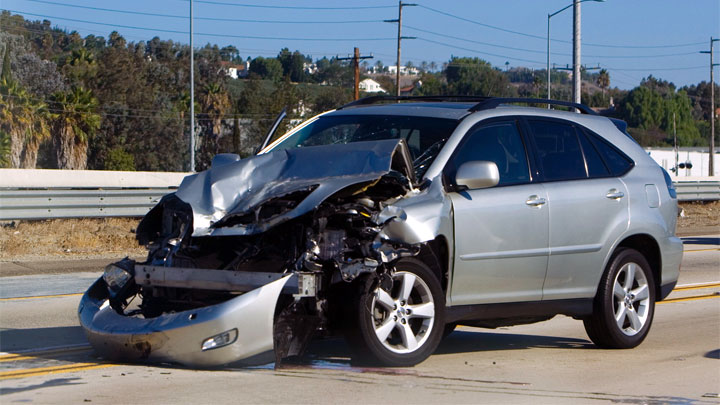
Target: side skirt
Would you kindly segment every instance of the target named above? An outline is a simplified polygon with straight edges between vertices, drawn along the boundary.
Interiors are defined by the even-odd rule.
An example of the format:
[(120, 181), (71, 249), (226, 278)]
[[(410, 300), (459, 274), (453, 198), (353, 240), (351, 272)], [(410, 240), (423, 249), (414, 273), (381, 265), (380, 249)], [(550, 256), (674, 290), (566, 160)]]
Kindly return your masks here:
[(593, 304), (593, 298), (575, 299), (540, 301), (468, 305), (446, 307), (446, 323), (468, 321), (491, 320), (506, 320), (510, 321), (514, 318), (518, 318), (518, 324), (523, 323), (521, 319), (535, 318), (539, 320), (548, 319), (553, 316), (561, 314), (577, 318), (586, 317), (592, 314)]

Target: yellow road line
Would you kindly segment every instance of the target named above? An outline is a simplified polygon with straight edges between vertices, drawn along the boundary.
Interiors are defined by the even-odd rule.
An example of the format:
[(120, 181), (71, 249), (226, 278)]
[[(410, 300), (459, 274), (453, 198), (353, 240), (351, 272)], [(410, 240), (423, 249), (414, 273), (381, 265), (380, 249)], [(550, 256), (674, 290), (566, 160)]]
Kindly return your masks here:
[(52, 295), (36, 296), (22, 297), (0, 298), (0, 302), (5, 301), (26, 300), (31, 299), (54, 298), (58, 298), (76, 296), (82, 295), (82, 293), (73, 293), (71, 294), (64, 294)]
[(708, 249), (700, 249), (684, 250), (685, 253), (692, 252), (699, 252), (716, 251), (720, 251), (720, 248), (710, 248)]
[(699, 284), (695, 285), (683, 286), (676, 287), (673, 291), (684, 291), (689, 290), (704, 289), (711, 288), (720, 287), (720, 283), (710, 283), (706, 284)]
[(705, 299), (714, 298), (720, 298), (720, 295), (716, 294), (707, 294), (709, 295), (696, 296), (680, 298), (671, 299), (658, 302), (658, 304), (670, 303), (688, 301)]
[(42, 375), (63, 373), (105, 368), (116, 366), (116, 364), (79, 363), (74, 364), (37, 368), (15, 370), (0, 372), (0, 380), (19, 378), (23, 378)]
[(18, 353), (8, 353), (0, 355), (0, 362), (15, 361), (31, 359), (34, 359), (45, 355), (72, 354), (79, 352), (90, 351), (91, 347), (86, 345), (85, 346), (61, 348), (46, 350), (34, 351)]

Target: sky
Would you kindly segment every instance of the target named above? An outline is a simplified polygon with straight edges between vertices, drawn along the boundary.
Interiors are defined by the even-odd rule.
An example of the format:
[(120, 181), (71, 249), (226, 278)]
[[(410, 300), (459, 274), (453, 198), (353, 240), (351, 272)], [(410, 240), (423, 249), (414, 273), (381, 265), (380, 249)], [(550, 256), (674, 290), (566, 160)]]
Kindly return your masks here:
[[(337, 56), (345, 57), (358, 47), (362, 55), (374, 55), (368, 63), (396, 64), (397, 24), (382, 21), (398, 18), (398, 2), (386, 0), (343, 1), (317, 0), (193, 0), (195, 47), (211, 43), (220, 46), (233, 45), (238, 48), (242, 57), (276, 56), (281, 48), (299, 51), (315, 59)], [(631, 89), (649, 75), (673, 82), (679, 87), (709, 80), (710, 56), (698, 52), (709, 50), (711, 37), (720, 38), (720, 0), (606, 0), (583, 2), (581, 6), (582, 36), (582, 64), (588, 67), (600, 67), (609, 70), (612, 88)], [(416, 0), (416, 6), (403, 7), (403, 36), (416, 38), (402, 40), (402, 65), (409, 60), (418, 66), (423, 61), (441, 66), (453, 56), (479, 57), (502, 69), (520, 66), (537, 69), (545, 69), (548, 15), (570, 4), (573, 0), (506, 0), (502, 1)], [(87, 35), (105, 36), (115, 29), (129, 41), (146, 41), (156, 36), (188, 44), (190, 0), (92, 0), (0, 0), (0, 8), (36, 20), (49, 19), (54, 26)], [(572, 7), (551, 18), (551, 63), (562, 67), (572, 63)], [(715, 63), (720, 63), (720, 42), (715, 42)], [(716, 81), (720, 78), (715, 67)]]

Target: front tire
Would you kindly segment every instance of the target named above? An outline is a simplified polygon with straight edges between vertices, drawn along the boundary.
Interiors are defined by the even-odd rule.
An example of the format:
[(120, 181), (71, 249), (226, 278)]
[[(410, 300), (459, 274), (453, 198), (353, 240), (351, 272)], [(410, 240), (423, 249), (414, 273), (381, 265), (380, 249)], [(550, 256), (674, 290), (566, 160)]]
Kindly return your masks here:
[(650, 329), (654, 315), (655, 299), (655, 283), (650, 267), (643, 255), (636, 250), (625, 248), (619, 248), (611, 259), (601, 281), (594, 303), (593, 313), (591, 317), (584, 320), (585, 329), (593, 343), (602, 348), (610, 348), (623, 349), (636, 347), (644, 340)]
[(372, 361), (387, 366), (412, 366), (421, 362), (434, 352), (441, 340), (444, 328), (445, 300), (439, 281), (432, 271), (421, 261), (411, 258), (399, 260), (395, 267), (395, 271), (392, 277), (392, 288), (388, 291), (383, 290), (375, 278), (370, 277), (360, 280), (359, 293), (354, 305), (354, 322), (348, 334), (349, 341), (360, 359)]

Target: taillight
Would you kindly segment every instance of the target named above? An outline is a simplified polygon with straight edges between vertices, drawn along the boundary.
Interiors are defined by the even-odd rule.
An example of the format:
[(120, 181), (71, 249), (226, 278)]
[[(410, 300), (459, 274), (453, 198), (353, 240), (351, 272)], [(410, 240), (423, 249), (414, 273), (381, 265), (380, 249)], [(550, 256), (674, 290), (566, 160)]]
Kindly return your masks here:
[(662, 169), (662, 170), (667, 188), (670, 195), (672, 199), (677, 199), (677, 193), (670, 176), (665, 169)]

